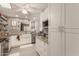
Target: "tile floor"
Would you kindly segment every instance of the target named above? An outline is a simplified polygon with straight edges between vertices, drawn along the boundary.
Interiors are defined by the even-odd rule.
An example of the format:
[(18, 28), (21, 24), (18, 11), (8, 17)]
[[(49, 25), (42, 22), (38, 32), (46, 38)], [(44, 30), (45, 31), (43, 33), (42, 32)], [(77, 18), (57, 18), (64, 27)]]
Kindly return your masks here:
[(12, 49), (9, 55), (10, 56), (38, 56), (38, 55), (35, 50), (34, 47), (34, 45), (33, 44), (30, 44), (22, 46)]

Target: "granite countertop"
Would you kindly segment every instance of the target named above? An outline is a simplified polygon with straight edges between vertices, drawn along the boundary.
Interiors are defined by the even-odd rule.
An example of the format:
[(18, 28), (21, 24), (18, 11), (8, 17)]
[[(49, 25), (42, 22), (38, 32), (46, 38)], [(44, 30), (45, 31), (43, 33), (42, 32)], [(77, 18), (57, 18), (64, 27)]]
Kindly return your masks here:
[(42, 37), (42, 39), (41, 40), (48, 44), (48, 38), (46, 37)]
[(39, 39), (48, 44), (48, 38), (47, 37), (39, 36), (38, 37)]

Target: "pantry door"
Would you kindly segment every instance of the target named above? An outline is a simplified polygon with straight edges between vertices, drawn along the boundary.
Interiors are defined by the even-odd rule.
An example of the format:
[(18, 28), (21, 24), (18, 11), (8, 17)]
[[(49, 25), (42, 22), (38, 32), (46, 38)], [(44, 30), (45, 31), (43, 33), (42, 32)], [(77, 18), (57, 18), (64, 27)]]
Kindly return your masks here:
[(69, 56), (79, 56), (79, 4), (74, 4), (70, 3), (72, 4), (65, 4), (65, 27), (66, 39), (65, 37), (66, 41), (66, 55)]
[(64, 25), (64, 19), (63, 21), (64, 17), (64, 11), (63, 4), (49, 4), (48, 9), (49, 7), (49, 12), (48, 10), (49, 14), (48, 12), (49, 26), (49, 31), (48, 35), (49, 33), (48, 42), (48, 47), (49, 47), (48, 51), (48, 55), (56, 56), (60, 56), (65, 55), (64, 49), (65, 51), (64, 46), (65, 48), (64, 43), (64, 31), (63, 33), (62, 29)]

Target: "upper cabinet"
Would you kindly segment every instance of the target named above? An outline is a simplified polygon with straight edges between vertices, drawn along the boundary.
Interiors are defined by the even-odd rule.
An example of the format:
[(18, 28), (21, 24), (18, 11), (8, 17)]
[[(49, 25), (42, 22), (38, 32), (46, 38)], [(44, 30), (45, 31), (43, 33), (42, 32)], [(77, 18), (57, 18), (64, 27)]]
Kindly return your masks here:
[(48, 12), (49, 24), (50, 22), (49, 26), (52, 26), (49, 28), (53, 29), (51, 28), (58, 28), (61, 24), (60, 20), (61, 22), (61, 18), (62, 12), (61, 14), (62, 10), (61, 11), (62, 7), (62, 4), (49, 4), (48, 6), (49, 10), (48, 8)]
[(64, 46), (63, 42), (64, 44), (64, 39), (61, 37), (64, 37), (63, 33), (64, 34), (62, 31), (62, 27), (64, 26), (64, 5), (60, 3), (59, 4), (57, 3), (55, 4), (48, 4), (48, 9), (49, 7), (48, 12), (48, 18), (49, 22), (48, 27), (49, 31), (48, 29), (48, 55), (49, 55), (57, 56), (64, 55), (63, 52), (64, 54), (63, 50), (64, 52)]
[(65, 15), (66, 21), (64, 22), (66, 22), (65, 26), (67, 27), (65, 28), (79, 28), (79, 4), (65, 4), (65, 11), (66, 17)]
[(19, 35), (22, 31), (22, 33), (26, 32), (26, 34), (29, 30), (30, 32), (30, 22), (26, 19), (14, 18), (9, 18), (8, 22), (9, 26), (9, 32), (12, 34), (18, 34), (19, 32)]
[(12, 27), (11, 25), (12, 29), (13, 30), (20, 31), (20, 20), (18, 19), (12, 19), (11, 23)]
[[(69, 55), (67, 56), (72, 55), (79, 55), (79, 51), (78, 53), (79, 49), (79, 4), (75, 4), (71, 3), (72, 4), (65, 3), (67, 4), (49, 4), (49, 10), (48, 15), (49, 13), (48, 17), (49, 21), (49, 37), (48, 41), (49, 45), (48, 48), (49, 46), (49, 54), (47, 55), (56, 55), (54, 56), (61, 55)], [(62, 31), (63, 29), (63, 33)]]
[(65, 39), (66, 41), (66, 55), (71, 56), (75, 55), (73, 56), (77, 55), (76, 56), (78, 55), (79, 57), (79, 4), (75, 4), (71, 3), (72, 4), (65, 4), (65, 26), (66, 30), (65, 28), (66, 35), (65, 33), (66, 37)]

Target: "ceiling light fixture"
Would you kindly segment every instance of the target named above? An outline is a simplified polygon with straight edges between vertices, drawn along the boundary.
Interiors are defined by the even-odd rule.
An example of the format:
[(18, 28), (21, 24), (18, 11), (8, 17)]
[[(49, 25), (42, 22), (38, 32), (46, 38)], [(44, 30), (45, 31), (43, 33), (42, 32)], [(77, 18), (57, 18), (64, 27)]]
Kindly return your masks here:
[(23, 14), (28, 14), (28, 13), (24, 8), (22, 11)]
[(18, 17), (18, 15), (14, 15), (17, 17)]

